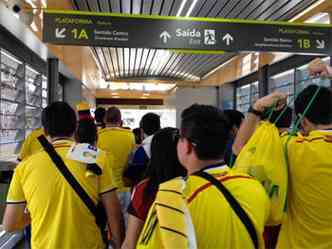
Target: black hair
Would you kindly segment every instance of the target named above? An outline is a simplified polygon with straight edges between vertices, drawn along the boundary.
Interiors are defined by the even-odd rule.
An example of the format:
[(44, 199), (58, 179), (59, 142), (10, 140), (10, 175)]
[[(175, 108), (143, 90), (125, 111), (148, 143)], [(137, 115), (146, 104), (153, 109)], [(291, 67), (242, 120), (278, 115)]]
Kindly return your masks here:
[(240, 128), (240, 126), (242, 122), (245, 117), (243, 113), (239, 111), (229, 109), (231, 110), (224, 110), (224, 113), (228, 119), (229, 122), (232, 127)]
[(332, 92), (330, 88), (314, 85), (310, 85), (301, 92), (298, 96), (295, 101), (295, 111), (296, 115), (304, 113), (304, 111), (313, 97), (317, 91), (318, 87), (320, 87), (319, 91), (313, 102), (305, 116), (308, 120), (314, 124), (319, 125), (327, 125), (332, 124)]
[(48, 107), (50, 106), (45, 106), (47, 107), (43, 108), (41, 115), (41, 121), (45, 134), (48, 135), (46, 129), (45, 131), (44, 122), (45, 124), (47, 119), (47, 115)]
[(114, 106), (112, 107), (111, 107), (107, 110), (106, 117), (106, 122), (109, 123), (120, 123), (122, 121), (120, 109)]
[(146, 113), (142, 118), (140, 124), (140, 126), (145, 134), (149, 136), (154, 134), (155, 133), (159, 130), (160, 130), (160, 116), (154, 113)]
[[(291, 125), (292, 121), (293, 109), (287, 106), (286, 109), (287, 110), (282, 109), (278, 111), (273, 111), (273, 112), (270, 118), (269, 117), (270, 113), (271, 112), (264, 112), (264, 114), (262, 116), (262, 120), (266, 120), (269, 118), (269, 120), (271, 123), (275, 123), (276, 127), (279, 128), (289, 128)], [(282, 111), (284, 113), (281, 115)]]
[(134, 130), (133, 128), (133, 132), (135, 137), (135, 142), (137, 145), (142, 143), (141, 129), (139, 128), (135, 128)]
[(76, 115), (74, 110), (70, 106), (70, 105), (65, 102), (55, 102), (46, 107), (44, 111), (44, 115), (42, 115), (42, 124), (45, 131), (50, 137), (70, 137), (74, 134), (76, 127)]
[(91, 120), (81, 120), (78, 122), (78, 126), (75, 135), (75, 140), (79, 143), (87, 143), (93, 145), (95, 145), (97, 141), (97, 127), (93, 119), (89, 119)]
[(197, 156), (201, 160), (213, 160), (222, 159), (226, 148), (227, 142), (230, 136), (231, 127), (224, 113), (217, 108), (212, 106), (195, 104), (188, 108), (183, 111), (181, 116), (182, 120), (181, 125), (181, 136), (189, 140), (193, 145), (194, 150)]
[(106, 124), (105, 126), (105, 119), (104, 121), (106, 113), (106, 112), (105, 108), (101, 107), (98, 107), (95, 111), (95, 119), (97, 123), (101, 124), (101, 127), (104, 128), (105, 128)]
[(147, 169), (145, 173), (145, 178), (149, 179), (146, 188), (145, 188), (143, 197), (145, 201), (149, 200), (153, 194), (157, 192), (159, 184), (166, 181), (178, 176), (186, 176), (186, 170), (182, 166), (179, 161), (177, 155), (177, 146), (179, 130), (175, 128), (164, 128), (154, 134), (151, 144), (151, 157)]

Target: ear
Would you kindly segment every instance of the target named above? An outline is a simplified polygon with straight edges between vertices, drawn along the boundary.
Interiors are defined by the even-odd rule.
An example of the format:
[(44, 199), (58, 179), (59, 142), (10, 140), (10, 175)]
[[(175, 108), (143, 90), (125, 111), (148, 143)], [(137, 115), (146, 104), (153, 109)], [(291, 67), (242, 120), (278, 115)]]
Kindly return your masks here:
[(185, 143), (185, 150), (186, 154), (190, 154), (192, 153), (194, 148), (193, 147), (192, 143), (187, 139), (184, 139)]
[(185, 138), (180, 138), (179, 142), (178, 143), (178, 147), (183, 154), (183, 155), (187, 155), (191, 153), (192, 149), (192, 146), (190, 142)]
[(302, 127), (304, 131), (306, 134), (307, 135), (308, 135), (310, 131), (314, 129), (313, 125), (305, 116), (301, 122)]

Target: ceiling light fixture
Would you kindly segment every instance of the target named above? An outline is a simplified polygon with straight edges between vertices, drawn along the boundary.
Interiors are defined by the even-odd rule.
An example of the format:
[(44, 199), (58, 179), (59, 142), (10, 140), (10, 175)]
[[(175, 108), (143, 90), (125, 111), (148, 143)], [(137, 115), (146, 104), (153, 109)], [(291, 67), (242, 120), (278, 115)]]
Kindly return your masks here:
[(183, 0), (178, 11), (176, 16), (179, 17), (181, 14), (183, 10), (185, 5), (187, 2), (187, 0)]
[(194, 0), (191, 5), (186, 15), (186, 17), (189, 17), (191, 14), (198, 1), (199, 0)]
[(314, 9), (318, 6), (324, 3), (327, 0), (319, 0), (303, 11), (288, 21), (289, 22), (293, 22), (298, 20), (299, 19), (304, 15), (308, 13)]

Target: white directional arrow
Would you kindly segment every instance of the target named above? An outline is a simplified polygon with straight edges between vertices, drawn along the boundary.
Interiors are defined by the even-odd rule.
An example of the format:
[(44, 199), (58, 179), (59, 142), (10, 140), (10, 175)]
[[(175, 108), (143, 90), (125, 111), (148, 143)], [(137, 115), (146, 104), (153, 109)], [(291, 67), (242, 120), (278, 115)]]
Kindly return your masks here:
[(61, 28), (63, 29), (56, 28), (55, 33), (56, 38), (60, 38), (61, 39), (66, 38), (65, 32), (66, 30), (66, 28)]
[(325, 47), (325, 40), (316, 40), (318, 50), (319, 49), (324, 49)]
[(167, 43), (168, 39), (172, 37), (171, 36), (167, 31), (163, 31), (160, 35), (160, 37), (163, 41), (163, 43)]
[(230, 45), (233, 40), (234, 42), (234, 38), (228, 33), (221, 39), (224, 41), (226, 41), (226, 45), (229, 46)]

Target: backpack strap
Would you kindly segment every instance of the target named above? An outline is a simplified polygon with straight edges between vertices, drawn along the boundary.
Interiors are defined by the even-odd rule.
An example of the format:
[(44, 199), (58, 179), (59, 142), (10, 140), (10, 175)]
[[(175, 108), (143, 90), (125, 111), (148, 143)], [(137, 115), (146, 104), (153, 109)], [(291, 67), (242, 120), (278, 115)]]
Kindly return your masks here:
[(82, 187), (69, 170), (62, 159), (55, 150), (54, 148), (45, 137), (45, 136), (42, 135), (38, 137), (38, 140), (51, 159), (55, 165), (56, 167), (74, 190), (86, 206), (95, 217), (97, 222), (98, 215), (97, 214), (97, 207), (96, 205), (87, 193)]

